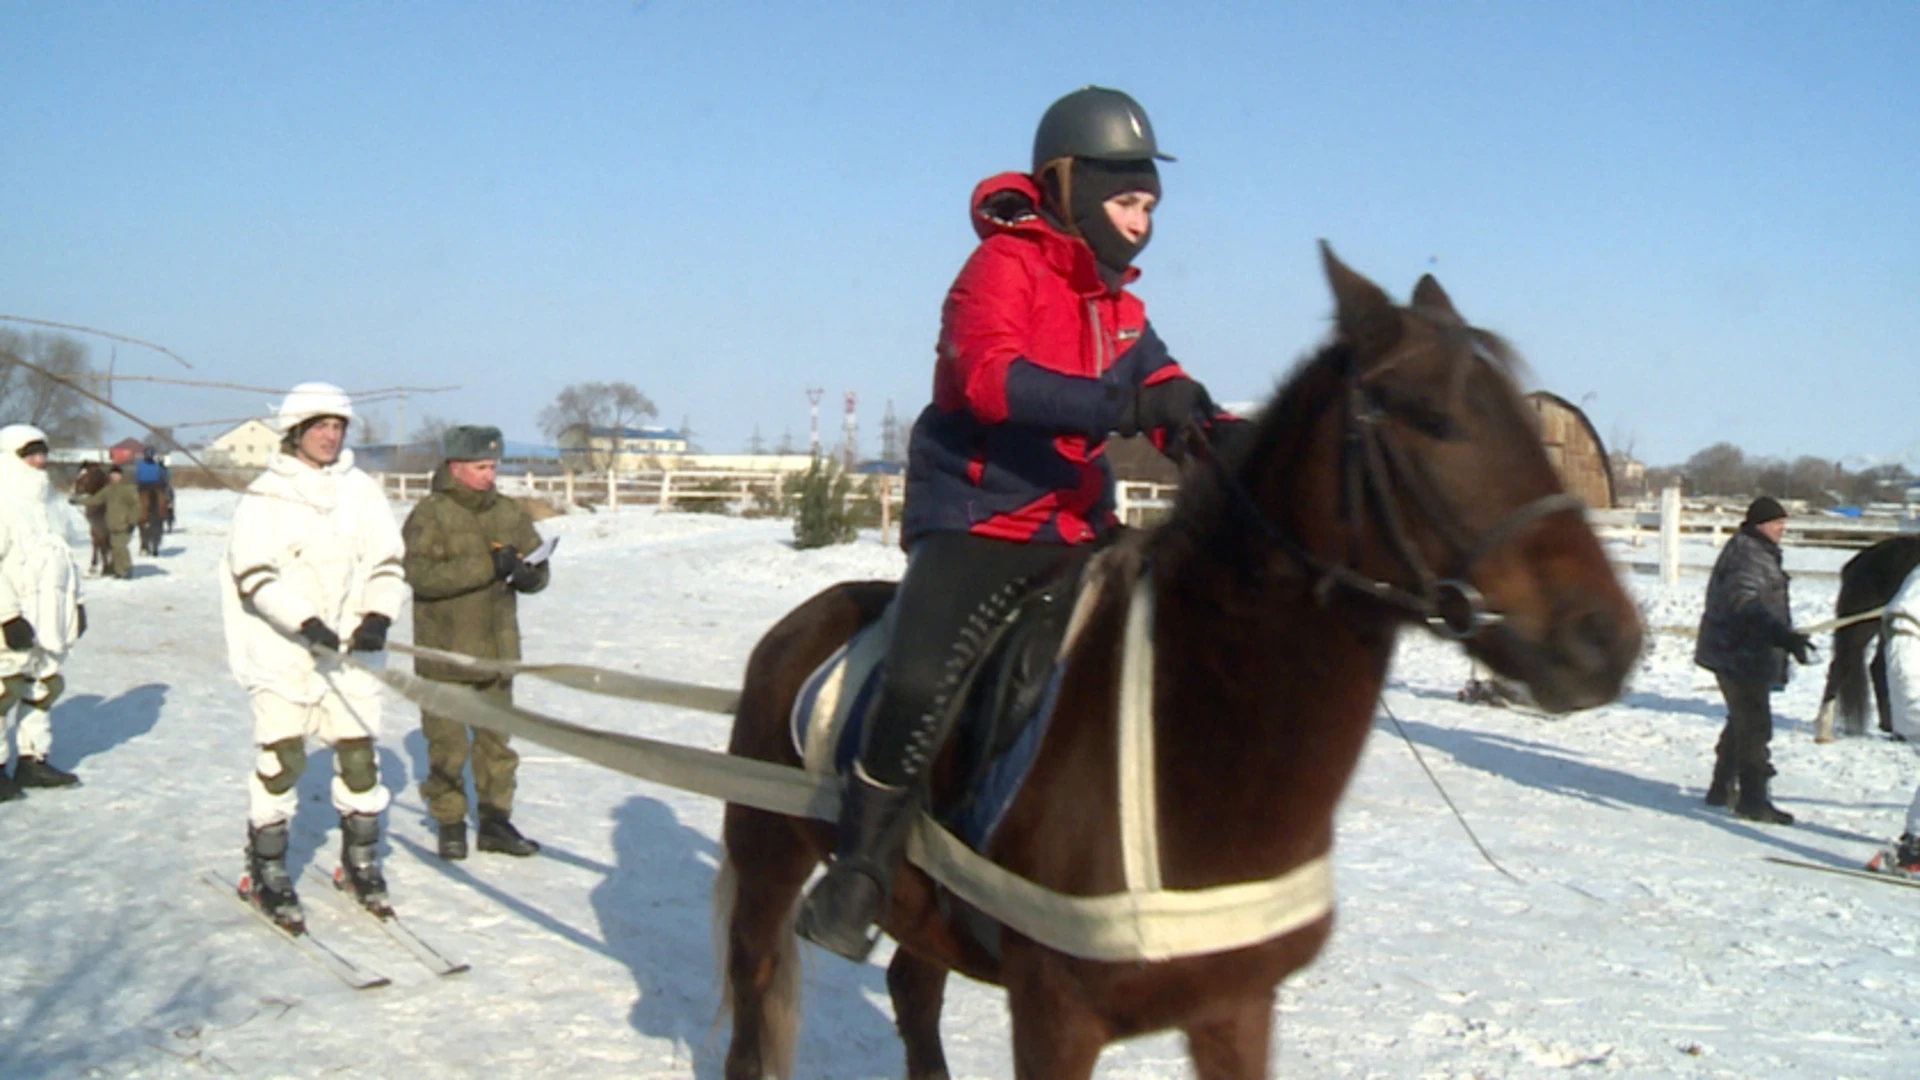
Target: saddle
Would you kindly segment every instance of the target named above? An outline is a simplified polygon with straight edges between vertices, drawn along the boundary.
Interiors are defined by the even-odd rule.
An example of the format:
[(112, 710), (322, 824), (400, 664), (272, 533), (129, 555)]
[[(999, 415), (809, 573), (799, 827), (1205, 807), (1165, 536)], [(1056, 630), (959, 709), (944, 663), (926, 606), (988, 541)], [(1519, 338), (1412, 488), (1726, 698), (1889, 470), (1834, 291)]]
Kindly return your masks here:
[[(946, 775), (960, 777), (959, 783), (936, 785), (932, 814), (972, 848), (983, 848), (1019, 790), (1034, 760), (1049, 723), (1062, 672), (1073, 643), (1117, 566), (1132, 559), (1116, 546), (1072, 562), (1057, 575), (1030, 585), (999, 610), (985, 612), (992, 628), (956, 699), (958, 715), (942, 757)], [(791, 718), (794, 745), (809, 772), (845, 774), (855, 759), (864, 727), (877, 703), (886, 642), (890, 639), (895, 610), (891, 603), (879, 618), (862, 628), (808, 677), (796, 698)]]

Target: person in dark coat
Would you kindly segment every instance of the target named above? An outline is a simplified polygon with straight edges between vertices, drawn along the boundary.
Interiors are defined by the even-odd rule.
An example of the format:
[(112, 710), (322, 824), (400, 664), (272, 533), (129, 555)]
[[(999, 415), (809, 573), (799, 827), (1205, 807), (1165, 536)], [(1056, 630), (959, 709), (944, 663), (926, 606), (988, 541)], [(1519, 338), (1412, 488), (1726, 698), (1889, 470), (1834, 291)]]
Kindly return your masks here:
[(1723, 549), (1712, 571), (1697, 639), (1695, 663), (1714, 672), (1727, 705), (1728, 719), (1717, 744), (1714, 770), (1705, 801), (1710, 806), (1726, 806), (1731, 800), (1739, 817), (1767, 823), (1792, 824), (1793, 816), (1770, 803), (1767, 788), (1772, 774), (1769, 745), (1773, 731), (1769, 695), (1787, 684), (1787, 656), (1804, 665), (1812, 661), (1813, 647), (1810, 637), (1792, 627), (1789, 600), (1789, 577), (1783, 570), (1780, 543), (1788, 515), (1777, 500), (1763, 495), (1752, 502), (1739, 529)]

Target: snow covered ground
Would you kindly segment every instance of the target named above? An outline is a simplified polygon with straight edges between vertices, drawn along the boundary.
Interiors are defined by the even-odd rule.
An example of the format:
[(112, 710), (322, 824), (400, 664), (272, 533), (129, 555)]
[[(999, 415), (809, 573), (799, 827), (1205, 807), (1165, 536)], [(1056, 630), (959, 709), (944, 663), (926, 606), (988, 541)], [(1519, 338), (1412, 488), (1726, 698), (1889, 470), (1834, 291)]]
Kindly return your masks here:
[[(320, 901), (339, 843), (324, 788), (331, 757), (319, 753), (304, 780), (292, 860), (318, 927), (394, 978), (387, 989), (348, 991), (198, 880), (202, 869), (239, 870), (250, 757), (246, 703), (226, 670), (213, 573), (233, 496), (184, 491), (180, 529), (131, 582), (88, 581), (91, 632), (70, 661), (68, 695), (56, 710), (54, 762), (80, 772), (85, 786), (0, 806), (0, 1077), (717, 1077), (724, 1046), (707, 924), (720, 806), (525, 746), (516, 822), (548, 846), (540, 858), (438, 862), (416, 787), (426, 761), (413, 710), (394, 700), (383, 725), (382, 776), (396, 790), (387, 867), (397, 904), (423, 931), (473, 963), (471, 973), (439, 980)], [(1691, 637), (1705, 579), (1695, 571), (1671, 591), (1636, 573), (1631, 580), (1654, 631), (1643, 666), (1618, 704), (1557, 720), (1454, 702), (1469, 668), (1458, 650), (1420, 634), (1406, 637), (1384, 701), (1511, 880), (1482, 862), (1390, 723), (1382, 720), (1344, 805), (1336, 848), (1341, 915), (1329, 948), (1282, 991), (1274, 1073), (1291, 1077), (1908, 1077), (1920, 1075), (1920, 944), (1913, 891), (1771, 865), (1766, 854), (1856, 865), (1898, 827), (1920, 764), (1908, 747), (1868, 737), (1817, 747), (1809, 736), (1821, 672), (1804, 670), (1777, 701), (1776, 800), (1802, 818), (1794, 828), (1757, 827), (1700, 804), (1722, 711), (1709, 675), (1691, 666)], [(787, 523), (639, 512), (544, 522), (562, 537), (552, 589), (522, 604), (528, 653), (719, 685), (735, 684), (757, 635), (794, 604), (836, 579), (898, 575), (903, 560), (872, 537), (830, 551), (794, 552)], [(902, 1064), (884, 988), (885, 948), (866, 967), (810, 956), (799, 1070), (803, 1077), (897, 1077)], [(724, 718), (592, 698), (524, 680), (520, 700), (547, 713), (718, 749), (727, 741)], [(955, 1077), (1010, 1077), (1006, 1010), (996, 989), (955, 980), (944, 1025)], [(1098, 1075), (1122, 1079), (1187, 1075), (1180, 1041), (1159, 1036), (1112, 1048)], [(1835, 580), (1804, 573), (1794, 587), (1797, 622), (1830, 614)], [(1792, 551), (1789, 568), (1832, 569), (1843, 555)]]

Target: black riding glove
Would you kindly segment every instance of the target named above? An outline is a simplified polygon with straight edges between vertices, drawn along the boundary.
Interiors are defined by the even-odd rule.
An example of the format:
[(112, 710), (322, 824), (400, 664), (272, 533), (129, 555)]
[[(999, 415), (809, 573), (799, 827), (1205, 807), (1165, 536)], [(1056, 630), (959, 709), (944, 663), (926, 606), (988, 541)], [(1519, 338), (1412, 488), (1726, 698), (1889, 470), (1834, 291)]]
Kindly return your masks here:
[(1131, 401), (1123, 404), (1116, 431), (1124, 438), (1159, 428), (1174, 428), (1214, 411), (1212, 401), (1203, 387), (1196, 381), (1189, 378), (1177, 378), (1135, 389)]
[(378, 613), (367, 613), (351, 636), (350, 649), (356, 652), (376, 652), (384, 650), (391, 621), (389, 617)]
[(310, 617), (300, 625), (299, 634), (313, 646), (329, 652), (338, 652), (342, 643), (337, 634), (317, 617)]
[(492, 555), (496, 580), (507, 580), (512, 577), (522, 564), (520, 553), (510, 544), (494, 549)]
[(7, 648), (13, 651), (26, 651), (35, 644), (35, 632), (30, 623), (23, 617), (18, 615), (0, 624), (0, 634), (4, 634), (4, 641)]
[(1809, 665), (1813, 663), (1813, 657), (1816, 651), (1812, 639), (1809, 635), (1795, 631), (1790, 631), (1783, 645), (1787, 652), (1801, 665)]
[(75, 639), (77, 640), (85, 635), (88, 627), (85, 605), (77, 605), (77, 618)]

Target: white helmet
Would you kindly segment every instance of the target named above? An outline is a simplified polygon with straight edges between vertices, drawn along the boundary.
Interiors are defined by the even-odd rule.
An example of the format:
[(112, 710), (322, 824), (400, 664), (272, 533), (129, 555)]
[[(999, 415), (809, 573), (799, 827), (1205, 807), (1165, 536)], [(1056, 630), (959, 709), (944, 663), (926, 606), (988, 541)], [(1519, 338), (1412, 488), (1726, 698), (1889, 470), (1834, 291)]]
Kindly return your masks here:
[(18, 455), (19, 451), (31, 444), (37, 442), (44, 444), (48, 441), (46, 434), (40, 429), (30, 424), (20, 423), (7, 425), (0, 429), (0, 453), (11, 455)]
[(322, 382), (304, 382), (293, 387), (277, 408), (277, 421), (283, 433), (291, 432), (304, 423), (315, 418), (331, 416), (349, 420), (353, 418), (352, 404), (345, 391), (333, 384)]

